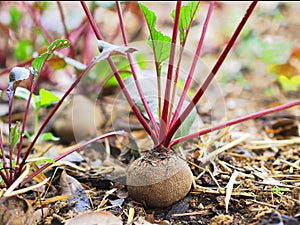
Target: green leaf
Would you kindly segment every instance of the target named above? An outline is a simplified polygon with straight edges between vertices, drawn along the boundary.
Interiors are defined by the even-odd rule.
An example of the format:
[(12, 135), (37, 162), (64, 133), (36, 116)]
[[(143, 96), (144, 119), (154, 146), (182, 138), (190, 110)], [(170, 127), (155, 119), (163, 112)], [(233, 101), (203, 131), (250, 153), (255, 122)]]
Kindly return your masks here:
[(164, 35), (160, 32), (155, 30), (152, 34), (154, 39), (155, 40), (151, 40), (151, 38), (149, 37), (147, 42), (150, 47), (152, 47), (154, 44), (154, 48), (156, 60), (159, 65), (170, 56), (171, 44), (171, 38), (165, 35)]
[(60, 139), (59, 137), (55, 137), (51, 132), (45, 132), (47, 133), (43, 133), (39, 138), (39, 142), (40, 140), (43, 141), (59, 141)]
[(2, 96), (2, 92), (4, 91), (0, 90), (0, 98)]
[(55, 95), (50, 91), (44, 89), (40, 89), (39, 93), (40, 101), (40, 106), (43, 107), (51, 105), (51, 104), (59, 101), (61, 99)]
[(12, 149), (14, 149), (20, 138), (21, 130), (19, 129), (20, 123), (21, 122), (17, 122), (11, 129), (10, 135), (10, 139), (9, 140), (12, 147)]
[(19, 41), (16, 47), (16, 49), (14, 53), (15, 57), (19, 60), (25, 60), (30, 58), (32, 54), (33, 50), (32, 46), (30, 41), (26, 40), (23, 40)]
[[(117, 79), (116, 80), (115, 76), (113, 76), (109, 78), (105, 83), (105, 87), (116, 86), (118, 86), (119, 85)], [(122, 79), (126, 79), (125, 78), (132, 75), (132, 73), (130, 72), (121, 72), (120, 75)]]
[(291, 191), (287, 188), (282, 188), (276, 187), (272, 189), (273, 192), (277, 194), (280, 194), (280, 192), (287, 192)]
[(50, 59), (54, 51), (69, 47), (70, 46), (70, 42), (67, 40), (63, 39), (60, 39), (53, 41), (47, 49), (47, 52), (44, 53), (37, 57), (32, 63), (33, 70), (35, 71), (34, 75), (37, 75), (41, 70), (46, 60)]
[[(188, 29), (191, 27), (192, 22), (196, 19), (196, 15), (200, 8), (200, 6), (199, 2), (195, 1), (191, 1), (186, 5), (182, 5), (181, 8), (180, 16), (179, 21), (179, 28), (180, 36), (179, 34), (181, 46), (186, 37)], [(171, 16), (173, 19), (174, 21), (175, 15), (175, 10), (173, 10), (171, 14)]]
[(139, 5), (141, 9), (142, 10), (148, 25), (150, 31), (150, 33), (152, 29), (155, 29), (156, 20), (156, 16), (154, 12), (148, 9), (144, 4), (140, 3), (139, 4)]
[(60, 50), (66, 48), (68, 48), (70, 45), (70, 41), (69, 41), (65, 39), (59, 39), (54, 41), (53, 41), (49, 47), (48, 48), (48, 53), (49, 55), (53, 53), (55, 51)]
[(11, 20), (10, 25), (15, 29), (17, 29), (19, 26), (19, 22), (22, 17), (22, 15), (20, 11), (14, 6), (11, 6), (10, 9), (10, 18)]
[(42, 54), (33, 60), (32, 65), (33, 69), (36, 73), (34, 74), (36, 75), (40, 72), (48, 56), (48, 54), (46, 53), (44, 53)]
[(43, 163), (50, 163), (55, 164), (55, 161), (53, 159), (45, 157), (40, 157), (36, 158), (31, 158), (26, 160), (27, 164), (29, 162), (33, 162), (38, 165), (38, 164)]
[(171, 39), (169, 36), (165, 35), (160, 31), (159, 31), (155, 28), (156, 22), (156, 17), (155, 13), (148, 9), (146, 6), (141, 3), (139, 3), (139, 5), (142, 10), (148, 25), (148, 27), (150, 34), (148, 41), (149, 46), (153, 48), (157, 63), (160, 65), (164, 60), (168, 58), (170, 54), (171, 44)]
[(292, 78), (289, 78), (283, 75), (281, 75), (278, 77), (278, 81), (282, 87), (284, 91), (288, 92), (289, 91), (297, 91), (299, 90), (300, 82), (300, 75), (291, 77)]

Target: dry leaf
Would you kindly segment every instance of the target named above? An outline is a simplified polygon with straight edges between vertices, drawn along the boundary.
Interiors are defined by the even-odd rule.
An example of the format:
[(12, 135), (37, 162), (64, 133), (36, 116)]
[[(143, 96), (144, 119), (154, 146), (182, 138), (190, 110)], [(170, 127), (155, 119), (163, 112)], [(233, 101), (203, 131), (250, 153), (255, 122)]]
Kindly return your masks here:
[(84, 189), (80, 183), (74, 178), (70, 176), (64, 171), (63, 171), (61, 175), (60, 181), (60, 185), (62, 189), (62, 195), (71, 195), (74, 197), (69, 198), (68, 201), (70, 204), (76, 201), (76, 204), (72, 205), (72, 210), (78, 212), (83, 212), (91, 209), (91, 207), (89, 199)]
[(31, 217), (33, 210), (31, 204), (25, 199), (20, 197), (14, 196), (10, 197), (5, 197), (0, 200), (0, 224), (11, 225), (33, 225)]
[(67, 225), (121, 225), (123, 224), (121, 220), (117, 217), (112, 214), (112, 213), (104, 211), (100, 211), (98, 212), (87, 212), (80, 215), (70, 220), (65, 223)]

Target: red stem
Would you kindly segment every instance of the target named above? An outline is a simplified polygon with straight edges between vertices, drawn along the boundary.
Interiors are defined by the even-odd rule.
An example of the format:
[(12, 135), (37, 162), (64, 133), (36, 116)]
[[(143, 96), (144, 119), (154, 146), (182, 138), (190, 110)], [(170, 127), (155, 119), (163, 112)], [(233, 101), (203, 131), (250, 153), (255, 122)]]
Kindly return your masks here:
[[(9, 180), (8, 179), (2, 171), (0, 169), (0, 176), (3, 180), (6, 185), (6, 187), (10, 186), (11, 183), (13, 183)], [(3, 187), (1, 183), (0, 186), (2, 188), (4, 188), (4, 185)], [(3, 167), (5, 170), (6, 172), (6, 169), (7, 168)]]
[[(14, 128), (13, 133), (11, 133), (11, 128), (10, 126), (9, 133), (9, 140), (10, 140), (11, 137), (11, 141), (9, 141), (9, 165), (10, 168), (13, 168), (13, 154), (15, 138), (16, 132), (19, 128), (17, 123), (15, 126), (15, 130)], [(10, 170), (9, 179), (12, 180), (13, 178), (13, 173), (12, 169)], [(9, 113), (12, 115), (12, 112)], [(13, 97), (12, 100), (14, 99)], [(22, 139), (21, 137), (20, 139)]]
[[(70, 40), (69, 39), (69, 35), (70, 35), (67, 29), (65, 18), (64, 12), (62, 6), (61, 2), (59, 1), (57, 1), (57, 3), (59, 10), (61, 18), (61, 19), (63, 26), (66, 39)], [(74, 58), (75, 58), (75, 53), (72, 43), (71, 44), (69, 47), (71, 52), (71, 57)]]
[[(3, 146), (2, 133), (2, 129), (0, 129), (0, 147), (2, 160), (3, 164), (3, 168), (8, 168), (7, 167), (7, 165), (5, 157), (5, 151)], [(8, 171), (9, 170), (5, 169), (6, 176), (8, 179), (9, 175)], [(3, 177), (2, 175), (1, 177)]]
[(180, 16), (181, 6), (182, 2), (181, 1), (177, 1), (176, 6), (175, 17), (174, 21), (172, 38), (172, 42), (169, 60), (167, 77), (164, 97), (164, 101), (161, 119), (160, 120), (160, 130), (159, 128), (160, 134), (160, 143), (165, 137), (165, 133), (169, 126), (170, 119), (168, 118), (168, 114), (170, 106), (170, 95), (171, 89), (170, 91), (172, 84), (173, 68), (175, 56), (176, 46), (176, 42), (178, 34), (178, 28)]
[(210, 2), (210, 4), (203, 27), (201, 35), (194, 57), (188, 76), (182, 93), (171, 122), (171, 126), (172, 126), (178, 117), (179, 114), (184, 101), (186, 97), (187, 92), (190, 86), (190, 84), (192, 80), (197, 63), (198, 60), (200, 56), (204, 40), (208, 26), (211, 15), (213, 10), (214, 2)]
[(82, 73), (74, 82), (65, 93), (49, 114), (41, 126), (37, 133), (35, 137), (27, 149), (27, 150), (20, 165), (20, 171), (24, 165), (33, 147), (44, 129), (49, 122), (50, 120), (66, 98), (77, 85), (88, 72), (95, 66), (97, 62), (93, 60), (86, 68)]
[[(17, 126), (15, 127), (13, 135), (11, 134), (12, 124), (12, 108), (14, 100), (15, 93), (15, 89), (13, 86), (13, 94), (9, 99), (9, 113), (8, 117), (9, 125), (9, 136), (8, 134), (9, 140), (9, 167), (12, 168), (13, 168), (13, 146), (15, 133), (18, 128)], [(12, 169), (10, 169), (9, 176), (7, 178), (11, 181), (13, 178), (13, 174)], [(10, 139), (12, 136), (12, 140), (10, 143)], [(22, 138), (23, 137), (19, 138), (22, 139)]]
[[(127, 133), (123, 131), (116, 131), (108, 133), (107, 133), (103, 135), (96, 137), (77, 146), (73, 148), (61, 155), (55, 158), (54, 161), (56, 162), (67, 156), (76, 151), (83, 148), (88, 145), (95, 142), (112, 136), (121, 135), (125, 136)], [(51, 163), (46, 163), (46, 164), (30, 175), (19, 185), (22, 186), (31, 180), (32, 180), (32, 178), (38, 174), (43, 171), (50, 166), (54, 164)]]
[(50, 43), (52, 43), (52, 38), (50, 34), (44, 27), (41, 22), (40, 17), (40, 12), (39, 12), (30, 5), (27, 4), (27, 7), (30, 11), (30, 15), (31, 15), (34, 22), (39, 28), (41, 31), (46, 40)]
[[(130, 95), (114, 63), (111, 58), (112, 57), (108, 57), (108, 61), (113, 72), (116, 78), (121, 89), (133, 111), (142, 125), (151, 137), (156, 145), (158, 141), (157, 138), (155, 134), (135, 104)], [(81, 0), (81, 4), (86, 14), (95, 34), (98, 40), (102, 40), (103, 39), (91, 14), (85, 2)]]
[[(140, 97), (142, 101), (144, 107), (146, 111), (151, 123), (155, 131), (156, 136), (158, 137), (158, 126), (151, 111), (147, 102), (145, 98), (145, 96), (142, 90), (135, 68), (133, 64), (133, 61), (130, 53), (127, 53), (127, 57), (129, 61), (130, 65), (131, 71), (133, 75), (135, 83), (136, 86)], [(120, 8), (120, 4), (117, 0), (116, 2), (116, 5), (122, 34), (123, 39), (125, 46), (128, 46), (128, 41), (124, 24), (121, 7)]]
[(169, 130), (163, 143), (164, 146), (169, 146), (170, 143), (173, 136), (180, 126), (184, 121), (190, 113), (202, 96), (206, 90), (212, 80), (221, 66), (232, 47), (233, 45), (250, 16), (254, 9), (257, 3), (257, 1), (253, 1), (248, 8), (242, 20), (234, 32), (226, 47), (225, 48), (218, 59), (215, 65), (201, 87), (198, 90), (191, 102), (185, 109), (183, 113), (181, 115), (174, 123)]
[(155, 45), (155, 41), (153, 35), (151, 31), (151, 27), (149, 25), (148, 21), (146, 21), (147, 26), (149, 31), (150, 31), (149, 33), (152, 44), (152, 49), (155, 65), (156, 72), (157, 78), (157, 85), (158, 107), (158, 115), (160, 118), (161, 114), (161, 81), (160, 77), (161, 73), (159, 66), (160, 65), (158, 61), (157, 61)]
[(268, 109), (258, 112), (245, 116), (232, 120), (225, 122), (225, 123), (214, 126), (207, 128), (204, 129), (198, 132), (185, 136), (175, 139), (171, 142), (169, 146), (173, 146), (181, 142), (200, 136), (211, 132), (217, 130), (236, 124), (252, 119), (266, 115), (272, 113), (287, 109), (295, 106), (300, 105), (300, 100), (298, 100), (293, 102), (282, 105)]
[(8, 73), (15, 67), (23, 67), (31, 63), (34, 59), (35, 58), (30, 58), (30, 59), (19, 63), (16, 65), (9, 67), (5, 69), (0, 72), (0, 76)]
[[(171, 124), (174, 119), (174, 115), (172, 118), (173, 107), (175, 99), (177, 87), (177, 84), (179, 76), (179, 71), (183, 55), (186, 42), (187, 38), (189, 32), (193, 22), (193, 18), (195, 17), (197, 10), (196, 10), (195, 10), (190, 21), (188, 28), (186, 29), (186, 33), (185, 37), (182, 42), (181, 45), (179, 57), (176, 68), (175, 74), (172, 91), (171, 103), (170, 108), (169, 115), (170, 119), (172, 117)], [(201, 2), (198, 2), (196, 8), (196, 9), (199, 7), (200, 3)]]
[[(119, 33), (119, 27), (118, 25), (120, 24), (118, 24), (115, 29), (112, 36), (111, 37), (108, 42), (110, 43), (114, 43), (115, 39), (118, 37)], [(125, 4), (125, 6), (123, 10), (122, 11), (122, 15), (123, 13), (122, 17), (124, 17), (125, 13), (129, 10), (129, 8), (127, 4)], [(117, 0), (116, 3), (118, 2)]]
[[(28, 98), (24, 115), (23, 120), (21, 132), (20, 137), (19, 145), (17, 154), (16, 165), (18, 165), (21, 157), (21, 150), (22, 152), (24, 134), (26, 126), (27, 120), (28, 115), (31, 102), (31, 99), (33, 94), (35, 90), (40, 76), (41, 76), (41, 71), (34, 80), (33, 76), (32, 75), (31, 85), (32, 83), (30, 93)], [(41, 70), (42, 70), (45, 64), (45, 63), (49, 56), (48, 55), (41, 68)], [(27, 152), (28, 151), (29, 152), (32, 150), (28, 148)], [(21, 166), (20, 169), (21, 170), (22, 170)]]

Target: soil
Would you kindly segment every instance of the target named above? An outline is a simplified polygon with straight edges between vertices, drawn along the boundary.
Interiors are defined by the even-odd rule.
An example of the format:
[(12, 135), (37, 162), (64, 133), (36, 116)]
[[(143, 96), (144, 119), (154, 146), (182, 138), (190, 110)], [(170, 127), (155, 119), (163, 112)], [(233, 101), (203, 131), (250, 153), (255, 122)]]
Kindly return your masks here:
[[(173, 151), (187, 161), (193, 174), (194, 181), (191, 190), (182, 200), (171, 206), (161, 209), (148, 209), (138, 202), (132, 200), (128, 193), (126, 182), (126, 172), (130, 164), (152, 147), (151, 141), (122, 97), (118, 87), (106, 87), (95, 91), (88, 80), (75, 91), (91, 98), (101, 113), (101, 124), (97, 123), (97, 134), (100, 135), (112, 130), (127, 130), (130, 135), (123, 137), (112, 137), (104, 141), (92, 144), (47, 170), (44, 175), (51, 178), (48, 184), (13, 197), (1, 197), (0, 209), (17, 210), (25, 222), (28, 217), (32, 219), (31, 224), (61, 224), (77, 215), (87, 212), (109, 212), (124, 224), (172, 224), (176, 225), (191, 224), (215, 225), (219, 224), (280, 225), (295, 225), (300, 223), (300, 142), (299, 131), (300, 109), (297, 107), (247, 122), (184, 142)], [(238, 52), (239, 43), (221, 69), (215, 82), (197, 108), (197, 120), (191, 128), (205, 127), (300, 98), (299, 85), (297, 90), (284, 90), (276, 76), (270, 74), (267, 63), (262, 61), (259, 56), (249, 52), (246, 56)], [(249, 26), (260, 38), (275, 43), (280, 39), (292, 45), (292, 51), (299, 47), (299, 16), (300, 4), (291, 2), (261, 2)], [(236, 15), (241, 16), (241, 11), (247, 7), (247, 3), (235, 3), (217, 2), (215, 14), (203, 53), (203, 59), (200, 63), (207, 67), (198, 71), (204, 73), (202, 77), (196, 78), (193, 84), (194, 89), (221, 51), (226, 39), (230, 34), (226, 33)], [(67, 141), (38, 143), (32, 157), (48, 154), (55, 157), (77, 143), (67, 138)], [(132, 42), (147, 39), (147, 33), (134, 10), (133, 4), (129, 16), (128, 28)], [(167, 2), (162, 3), (164, 7), (158, 7), (154, 3), (146, 2), (157, 12), (159, 28), (168, 33), (171, 29), (171, 20), (165, 13), (173, 9), (174, 5)], [(39, 86), (62, 93), (71, 81), (66, 78), (66, 82), (56, 84), (44, 82)], [(198, 36), (201, 19), (197, 19), (195, 29), (190, 30), (191, 39), (187, 48), (193, 50)], [(7, 125), (7, 99), (3, 93), (1, 103), (1, 124)], [(104, 17), (99, 16), (99, 24), (110, 26), (112, 22), (106, 19), (114, 12), (108, 9), (99, 9)], [(24, 112), (24, 101), (17, 98), (14, 108), (14, 120), (20, 120), (19, 112)], [(41, 112), (41, 122), (50, 110), (51, 106)], [(42, 180), (35, 180), (24, 186), (29, 188)], [(109, 39), (113, 34), (108, 30), (104, 30), (104, 36)], [(80, 135), (80, 141), (91, 139), (90, 135)], [(299, 59), (292, 58), (296, 68), (300, 68)], [(8, 145), (6, 133), (3, 127), (4, 145)], [(189, 51), (183, 65), (191, 62)], [(208, 154), (219, 149), (223, 150), (211, 156)], [(8, 81), (7, 75), (1, 77), (3, 83)], [(12, 56), (7, 63), (14, 66)], [(8, 219), (1, 214), (0, 222)], [(32, 118), (29, 122), (32, 131)], [(53, 127), (49, 126), (47, 130), (52, 131)], [(203, 11), (208, 5), (203, 4)], [(118, 35), (115, 42), (122, 37)], [(59, 71), (55, 76), (60, 77)], [(72, 123), (69, 119), (65, 123)]]

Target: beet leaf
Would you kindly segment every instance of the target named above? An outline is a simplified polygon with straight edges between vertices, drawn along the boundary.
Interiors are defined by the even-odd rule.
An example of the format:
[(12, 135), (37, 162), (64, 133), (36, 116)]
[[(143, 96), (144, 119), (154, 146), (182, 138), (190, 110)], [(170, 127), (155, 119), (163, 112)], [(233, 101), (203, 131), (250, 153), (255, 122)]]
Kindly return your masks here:
[[(191, 27), (192, 22), (196, 19), (196, 15), (200, 8), (199, 2), (195, 1), (191, 1), (186, 5), (181, 6), (181, 12), (179, 22), (179, 29), (180, 35), (179, 33), (180, 41), (181, 46), (185, 40), (190, 27)], [(174, 20), (175, 16), (175, 10), (173, 10), (171, 14), (171, 15)]]

